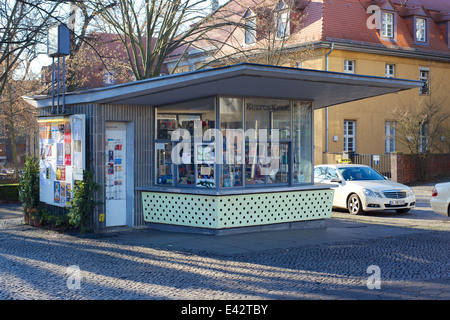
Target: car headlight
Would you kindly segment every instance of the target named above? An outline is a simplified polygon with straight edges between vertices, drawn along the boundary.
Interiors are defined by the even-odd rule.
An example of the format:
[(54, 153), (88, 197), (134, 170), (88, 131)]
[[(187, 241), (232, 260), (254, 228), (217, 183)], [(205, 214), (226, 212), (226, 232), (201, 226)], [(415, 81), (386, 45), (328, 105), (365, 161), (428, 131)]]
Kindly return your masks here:
[(414, 195), (414, 193), (411, 189), (406, 191), (408, 192), (406, 193), (407, 197), (415, 196)]
[(363, 188), (365, 189), (362, 189), (364, 195), (370, 197), (375, 197), (382, 198), (381, 194), (377, 192), (375, 192), (369, 189)]

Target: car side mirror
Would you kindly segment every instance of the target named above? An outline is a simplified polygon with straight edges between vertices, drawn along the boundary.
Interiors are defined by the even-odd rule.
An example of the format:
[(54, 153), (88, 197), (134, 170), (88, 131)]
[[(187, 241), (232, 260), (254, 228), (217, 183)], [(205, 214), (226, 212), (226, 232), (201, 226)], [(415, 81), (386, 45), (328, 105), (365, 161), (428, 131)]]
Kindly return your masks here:
[(341, 183), (342, 181), (338, 178), (334, 177), (336, 178), (332, 178), (330, 181), (330, 182), (334, 182)]

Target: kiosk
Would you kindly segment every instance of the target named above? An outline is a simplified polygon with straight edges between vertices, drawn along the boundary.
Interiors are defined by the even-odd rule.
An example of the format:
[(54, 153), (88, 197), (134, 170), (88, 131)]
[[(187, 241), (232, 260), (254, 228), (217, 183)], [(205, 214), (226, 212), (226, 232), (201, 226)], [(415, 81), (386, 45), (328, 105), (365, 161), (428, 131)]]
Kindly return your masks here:
[[(421, 87), (423, 82), (252, 64), (238, 64), (220, 68), (178, 74), (66, 95), (66, 115), (83, 115), (85, 119), (85, 168), (94, 172), (96, 181), (103, 187), (99, 197), (103, 204), (98, 206), (94, 215), (94, 228), (98, 230), (118, 226), (137, 227), (146, 226), (165, 230), (221, 234), (276, 229), (301, 228), (319, 223), (331, 215), (333, 190), (329, 185), (315, 184), (313, 180), (314, 109), (332, 106), (347, 102)], [(40, 118), (51, 119), (51, 98), (38, 96), (24, 98), (39, 109)]]

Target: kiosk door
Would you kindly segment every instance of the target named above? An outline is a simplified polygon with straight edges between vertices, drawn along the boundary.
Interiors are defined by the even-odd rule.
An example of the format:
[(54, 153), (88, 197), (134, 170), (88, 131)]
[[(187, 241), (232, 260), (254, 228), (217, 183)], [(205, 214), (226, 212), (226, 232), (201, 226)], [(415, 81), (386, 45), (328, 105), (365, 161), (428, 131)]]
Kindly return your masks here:
[(126, 123), (120, 122), (107, 122), (106, 125), (105, 135), (106, 141), (105, 145), (106, 165), (105, 179), (106, 213), (105, 222), (107, 227), (114, 226), (119, 226), (126, 225), (127, 210), (126, 201)]

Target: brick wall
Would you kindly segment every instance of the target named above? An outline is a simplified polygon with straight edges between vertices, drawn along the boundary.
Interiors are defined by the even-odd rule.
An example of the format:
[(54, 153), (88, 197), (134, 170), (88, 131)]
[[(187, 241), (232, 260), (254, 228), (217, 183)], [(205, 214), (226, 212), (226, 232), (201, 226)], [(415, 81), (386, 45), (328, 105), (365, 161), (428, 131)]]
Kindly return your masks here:
[[(419, 168), (420, 164), (417, 155), (405, 154), (391, 154), (391, 180), (406, 184), (419, 181)], [(443, 175), (450, 175), (450, 154), (430, 154), (425, 165), (425, 169), (427, 174), (428, 180)]]

